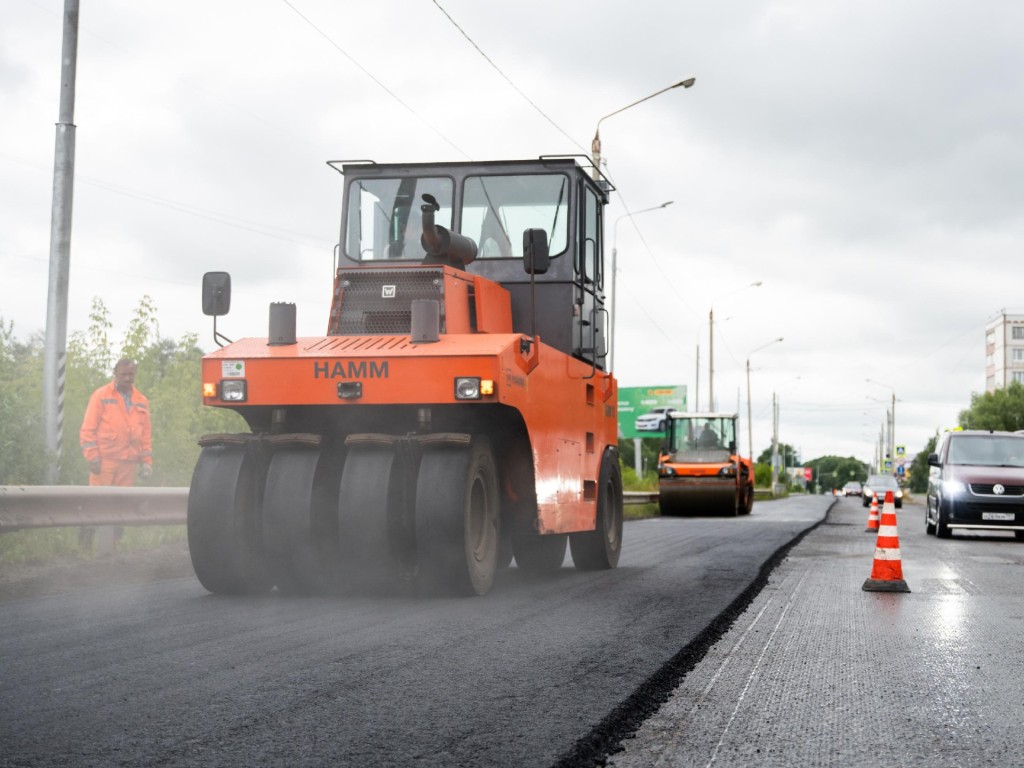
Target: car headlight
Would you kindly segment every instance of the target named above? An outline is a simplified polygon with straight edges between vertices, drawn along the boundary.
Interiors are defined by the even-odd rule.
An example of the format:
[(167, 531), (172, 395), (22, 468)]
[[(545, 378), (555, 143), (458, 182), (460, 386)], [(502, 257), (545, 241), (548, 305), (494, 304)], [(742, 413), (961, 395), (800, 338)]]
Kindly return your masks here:
[(951, 497), (954, 497), (962, 495), (966, 493), (966, 487), (963, 482), (956, 480), (942, 480), (942, 487), (943, 493)]

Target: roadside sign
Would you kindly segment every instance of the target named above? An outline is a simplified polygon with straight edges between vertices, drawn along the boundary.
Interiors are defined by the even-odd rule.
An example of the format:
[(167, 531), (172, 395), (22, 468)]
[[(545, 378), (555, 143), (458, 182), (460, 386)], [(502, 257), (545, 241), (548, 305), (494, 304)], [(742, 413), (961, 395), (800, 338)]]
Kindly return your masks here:
[(906, 471), (906, 468), (904, 464), (899, 464), (896, 469), (896, 474), (901, 477), (905, 475)]
[(654, 412), (658, 408), (669, 408), (685, 412), (687, 405), (686, 385), (667, 385), (665, 386), (633, 387), (620, 387), (618, 391), (618, 435), (620, 439), (647, 438), (664, 438), (664, 424), (659, 428), (638, 430), (636, 423), (638, 417)]
[(810, 482), (813, 478), (813, 467), (804, 467), (804, 477), (806, 481)]

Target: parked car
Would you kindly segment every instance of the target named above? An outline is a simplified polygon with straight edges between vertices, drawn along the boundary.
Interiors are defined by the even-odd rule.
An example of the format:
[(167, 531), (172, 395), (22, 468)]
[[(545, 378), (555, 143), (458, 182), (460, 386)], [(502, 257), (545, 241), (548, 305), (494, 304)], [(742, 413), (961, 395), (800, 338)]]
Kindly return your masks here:
[(635, 423), (635, 429), (638, 431), (645, 431), (664, 432), (666, 424), (666, 414), (676, 409), (672, 407), (659, 407), (651, 410), (651, 411), (636, 418)]
[(842, 496), (862, 496), (862, 486), (860, 482), (856, 481), (850, 481), (845, 483), (842, 489)]
[(992, 431), (957, 431), (946, 433), (934, 454), (928, 455), (929, 473), (925, 520), (927, 533), (943, 538), (949, 537), (953, 529), (990, 529), (1014, 531), (1017, 540), (1024, 540), (1024, 434)]
[(862, 506), (867, 507), (871, 500), (873, 494), (877, 494), (878, 503), (883, 504), (887, 491), (892, 491), (894, 496), (894, 504), (897, 509), (902, 507), (903, 492), (893, 475), (869, 475), (862, 487)]

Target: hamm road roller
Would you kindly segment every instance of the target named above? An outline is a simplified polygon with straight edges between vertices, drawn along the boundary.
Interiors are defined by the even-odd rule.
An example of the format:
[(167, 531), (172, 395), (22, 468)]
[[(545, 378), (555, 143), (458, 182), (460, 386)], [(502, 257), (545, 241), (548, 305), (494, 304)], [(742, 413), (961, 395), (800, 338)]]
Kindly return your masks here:
[(617, 449), (617, 382), (605, 366), (608, 352), (602, 217), (610, 186), (594, 180), (573, 156), (521, 161), (405, 164), (330, 161), (344, 179), (341, 226), (326, 333), (297, 338), (295, 304), (271, 303), (267, 336), (230, 342), (216, 327), (230, 305), (230, 275), (219, 271), (203, 276), (203, 312), (213, 317), (218, 350), (202, 358), (203, 404), (233, 410), (244, 418), (248, 432), (203, 436), (188, 501), (188, 539), (194, 570), (203, 587), (214, 593), (305, 593), (411, 585), (446, 594), (485, 594), (499, 569), (514, 563), (528, 572), (560, 569), (568, 546), (575, 567), (586, 570), (616, 567), (622, 536), (622, 486)]
[(718, 514), (730, 516), (751, 514), (754, 498), (754, 474), (752, 460), (739, 455), (737, 430), (738, 416), (734, 413), (689, 413), (670, 411), (666, 420), (666, 442), (659, 456), (659, 505), (662, 516)]

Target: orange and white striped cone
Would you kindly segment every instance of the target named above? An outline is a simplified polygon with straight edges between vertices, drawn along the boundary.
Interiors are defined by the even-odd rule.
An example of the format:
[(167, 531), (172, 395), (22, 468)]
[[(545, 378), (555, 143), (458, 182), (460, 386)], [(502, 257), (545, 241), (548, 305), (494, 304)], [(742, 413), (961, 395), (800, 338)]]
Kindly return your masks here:
[(870, 505), (869, 516), (865, 532), (877, 532), (879, 529), (879, 514), (877, 496), (877, 492), (872, 492), (872, 499)]
[(905, 592), (911, 591), (903, 577), (893, 492), (887, 490), (882, 511), (871, 576), (864, 582), (862, 589), (866, 591)]

